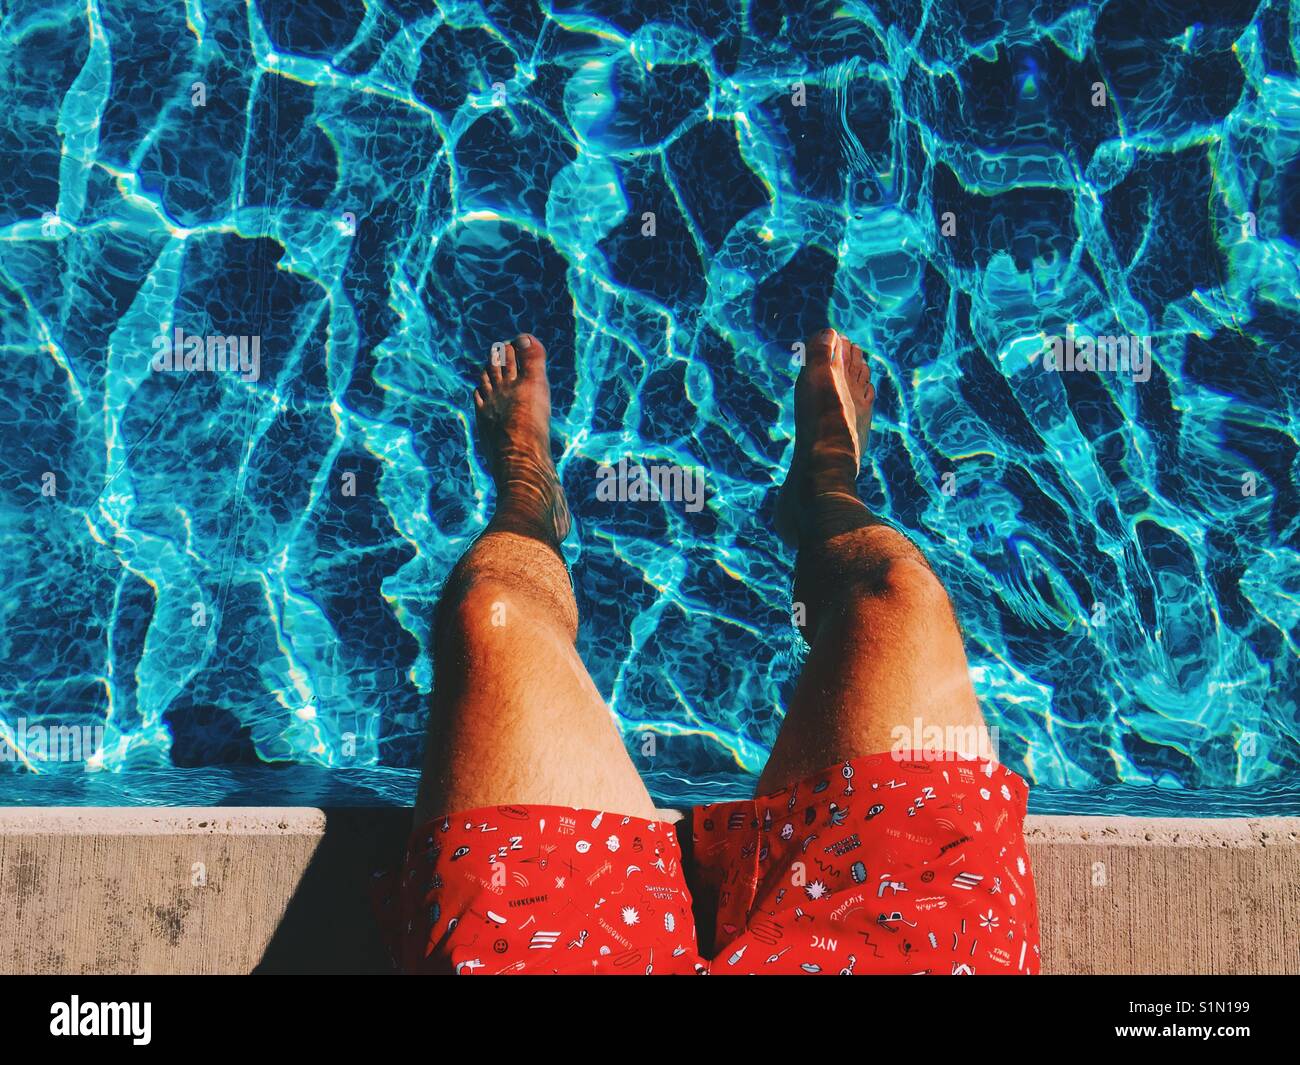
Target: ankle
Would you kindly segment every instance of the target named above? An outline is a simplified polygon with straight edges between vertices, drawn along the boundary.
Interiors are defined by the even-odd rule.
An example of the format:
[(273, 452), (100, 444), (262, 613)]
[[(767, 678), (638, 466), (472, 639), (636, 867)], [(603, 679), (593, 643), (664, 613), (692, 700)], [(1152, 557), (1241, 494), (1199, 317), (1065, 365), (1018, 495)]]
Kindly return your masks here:
[(879, 523), (877, 519), (857, 496), (850, 485), (848, 489), (841, 488), (819, 489), (815, 486), (801, 500), (799, 511), (799, 549), (817, 549), (831, 539)]
[(515, 506), (499, 499), (497, 508), (485, 529), (485, 533), (508, 533), (539, 542), (547, 547), (563, 562), (561, 543), (567, 532), (567, 525), (562, 531), (558, 526), (552, 506), (524, 505)]
[(837, 491), (856, 496), (856, 481), (860, 467), (857, 457), (846, 442), (822, 438), (809, 447), (805, 464), (802, 490), (813, 495)]

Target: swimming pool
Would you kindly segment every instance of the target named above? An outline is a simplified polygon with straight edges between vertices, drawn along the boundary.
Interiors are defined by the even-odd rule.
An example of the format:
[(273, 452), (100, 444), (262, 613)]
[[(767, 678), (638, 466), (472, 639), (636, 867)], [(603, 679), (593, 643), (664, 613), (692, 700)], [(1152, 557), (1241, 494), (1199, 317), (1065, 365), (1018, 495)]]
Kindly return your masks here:
[[(468, 382), (491, 343), (528, 327), (549, 345), (563, 478), (578, 529), (567, 545), (584, 622), (579, 645), (657, 799), (672, 804), (744, 794), (761, 768), (801, 658), (789, 615), (790, 555), (771, 534), (771, 506), (791, 445), (796, 342), (828, 320), (869, 350), (880, 397), (862, 485), (870, 502), (915, 537), (952, 591), (1003, 761), (1037, 783), (1032, 809), (1116, 813), (1299, 813), (1300, 509), (1297, 505), (1297, 308), (1300, 303), (1300, 32), (1282, 3), (615, 3), (220, 2), (7, 4), (1, 37), (0, 374), (4, 595), (0, 602), (0, 802), (409, 802), (431, 678), (427, 625), (442, 577), (486, 520), (491, 484), (472, 457)], [(596, 469), (623, 460), (703, 471), (706, 504), (602, 502)], [(175, 373), (165, 355), (191, 338), (230, 355), (227, 369)]]

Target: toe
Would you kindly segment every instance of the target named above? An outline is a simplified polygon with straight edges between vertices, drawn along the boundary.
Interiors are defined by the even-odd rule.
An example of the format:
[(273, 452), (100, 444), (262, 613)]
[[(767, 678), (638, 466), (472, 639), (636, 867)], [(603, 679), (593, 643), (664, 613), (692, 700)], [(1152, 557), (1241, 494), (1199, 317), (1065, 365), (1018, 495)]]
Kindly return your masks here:
[(493, 384), (499, 386), (502, 382), (502, 372), (505, 362), (505, 342), (495, 342), (492, 346), (487, 372)]
[(546, 353), (543, 344), (531, 333), (521, 333), (514, 342), (514, 347), (517, 358), (519, 376), (526, 376), (539, 371), (544, 372)]
[(476, 388), (473, 394), (474, 402), (476, 410), (482, 410), (484, 406), (484, 399), (480, 390)]
[(855, 382), (862, 384), (869, 380), (869, 372), (864, 354), (860, 346), (853, 343), (850, 348), (850, 358), (849, 365), (852, 377)]
[(493, 393), (493, 383), (486, 370), (480, 374), (479, 390), (484, 399), (490, 398)]
[(839, 338), (837, 333), (833, 329), (827, 328), (812, 335), (807, 342), (807, 362), (811, 365), (823, 365), (828, 364), (832, 361)]
[(504, 347), (503, 379), (508, 382), (516, 379), (518, 375), (518, 366), (515, 348), (512, 344), (507, 343)]
[(853, 347), (852, 343), (846, 335), (839, 334), (836, 349), (836, 357), (841, 360), (846, 370), (850, 367), (851, 352)]

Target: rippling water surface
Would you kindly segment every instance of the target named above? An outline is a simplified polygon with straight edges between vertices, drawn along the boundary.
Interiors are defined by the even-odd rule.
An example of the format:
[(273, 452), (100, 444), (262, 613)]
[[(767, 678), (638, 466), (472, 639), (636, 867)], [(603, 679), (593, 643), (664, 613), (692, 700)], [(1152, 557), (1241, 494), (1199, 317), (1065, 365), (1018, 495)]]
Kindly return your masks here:
[[(788, 618), (791, 556), (770, 534), (773, 496), (791, 452), (795, 342), (828, 320), (868, 350), (880, 395), (861, 490), (925, 549), (957, 600), (979, 692), (1009, 764), (1037, 783), (1040, 808), (1151, 812), (1187, 792), (1186, 812), (1295, 808), (1300, 589), (1297, 453), (1300, 278), (1300, 23), (1285, 3), (569, 3), (77, 2), (0, 2), (0, 567), (0, 801), (409, 801), (431, 682), (428, 619), (442, 579), (488, 516), (492, 486), (471, 451), (469, 382), (491, 343), (528, 327), (550, 347), (561, 472), (577, 522), (568, 549), (584, 622), (579, 645), (656, 797), (669, 803), (745, 793), (765, 760), (802, 655)], [(622, 459), (703, 469), (707, 504), (601, 502), (596, 468)], [(155, 337), (259, 337), (257, 376), (154, 371)], [(1045, 370), (1050, 336), (1150, 337), (1150, 374)], [(103, 726), (103, 756), (59, 765), (36, 756), (35, 727)]]

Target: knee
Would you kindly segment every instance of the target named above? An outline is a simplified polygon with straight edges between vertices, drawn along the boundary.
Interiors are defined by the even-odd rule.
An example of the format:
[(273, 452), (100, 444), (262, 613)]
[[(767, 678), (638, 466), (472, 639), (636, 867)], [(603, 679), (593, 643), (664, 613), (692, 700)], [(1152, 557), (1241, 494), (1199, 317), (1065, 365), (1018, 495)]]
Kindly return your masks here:
[(549, 588), (539, 588), (535, 584), (479, 574), (455, 574), (444, 590), (437, 607), (436, 626), (438, 637), (451, 637), (469, 644), (481, 644), (503, 638), (516, 638), (519, 625), (557, 625), (563, 627), (571, 640), (576, 636), (577, 618), (571, 595), (566, 587), (562, 595)]
[(878, 579), (879, 595), (899, 603), (921, 609), (940, 607), (946, 611), (949, 609), (949, 599), (946, 591), (936, 575), (923, 561), (911, 558), (891, 559), (883, 568)]
[(517, 603), (507, 582), (494, 579), (452, 577), (438, 602), (438, 619), (440, 628), (451, 627), (460, 632), (475, 633), (482, 631), (490, 634), (493, 629), (504, 628), (506, 620), (517, 608)]
[(894, 558), (885, 560), (843, 582), (836, 592), (835, 597), (843, 614), (869, 625), (877, 625), (887, 618), (897, 633), (909, 630), (935, 632), (935, 625), (955, 619), (947, 592), (938, 578), (924, 562), (910, 558)]

